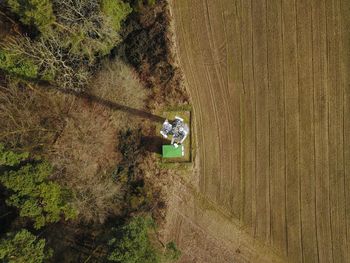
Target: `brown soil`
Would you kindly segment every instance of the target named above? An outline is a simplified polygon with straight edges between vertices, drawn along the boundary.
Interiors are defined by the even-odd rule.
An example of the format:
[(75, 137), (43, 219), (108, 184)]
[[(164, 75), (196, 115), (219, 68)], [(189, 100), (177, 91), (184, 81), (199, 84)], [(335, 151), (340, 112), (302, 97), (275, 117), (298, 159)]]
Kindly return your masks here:
[[(293, 262), (348, 262), (350, 258), (350, 245), (348, 237), (350, 226), (350, 173), (350, 81), (347, 75), (350, 70), (350, 33), (350, 2), (338, 0), (252, 1), (195, 1), (172, 0), (179, 57), (193, 102), (198, 146), (198, 184), (194, 181), (191, 185), (195, 193), (201, 196), (223, 215), (245, 228), (243, 232), (267, 246), (263, 251), (248, 242), (239, 248), (239, 259), (248, 262), (262, 262), (253, 255), (261, 253), (269, 254), (267, 247)], [(202, 242), (199, 231), (186, 227), (194, 219), (194, 225), (201, 221), (204, 233), (221, 222), (209, 217), (203, 224), (203, 219), (179, 211), (174, 214), (179, 218), (175, 230), (180, 247), (185, 251), (185, 262), (235, 262), (234, 246), (228, 246), (231, 254), (222, 252), (213, 255), (202, 249), (203, 243), (188, 243), (189, 232), (194, 235), (193, 239)], [(225, 232), (217, 232), (215, 239), (225, 243), (228, 239)], [(194, 205), (193, 209), (199, 213), (203, 212), (200, 206)], [(185, 202), (183, 209), (189, 208)], [(227, 260), (221, 261), (223, 254)], [(232, 232), (233, 240), (236, 234)]]

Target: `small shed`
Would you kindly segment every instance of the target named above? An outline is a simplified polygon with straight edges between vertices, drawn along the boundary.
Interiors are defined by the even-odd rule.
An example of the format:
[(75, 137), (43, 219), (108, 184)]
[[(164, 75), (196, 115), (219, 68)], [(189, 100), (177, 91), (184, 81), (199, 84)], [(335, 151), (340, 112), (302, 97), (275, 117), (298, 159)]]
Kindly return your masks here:
[(163, 158), (180, 158), (184, 156), (184, 149), (183, 145), (177, 145), (177, 147), (174, 145), (163, 145), (162, 148), (162, 154)]

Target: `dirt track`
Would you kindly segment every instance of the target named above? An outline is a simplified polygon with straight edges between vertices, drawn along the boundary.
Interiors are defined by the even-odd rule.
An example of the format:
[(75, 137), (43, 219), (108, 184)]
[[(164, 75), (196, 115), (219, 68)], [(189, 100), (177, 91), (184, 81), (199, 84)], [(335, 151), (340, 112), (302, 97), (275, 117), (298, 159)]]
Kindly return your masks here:
[[(199, 159), (199, 179), (194, 188), (227, 217), (239, 221), (253, 238), (262, 242), (294, 262), (350, 262), (350, 6), (350, 1), (344, 0), (215, 0), (172, 0), (179, 59), (185, 74), (188, 89), (193, 99)], [(246, 261), (255, 262), (252, 257)]]

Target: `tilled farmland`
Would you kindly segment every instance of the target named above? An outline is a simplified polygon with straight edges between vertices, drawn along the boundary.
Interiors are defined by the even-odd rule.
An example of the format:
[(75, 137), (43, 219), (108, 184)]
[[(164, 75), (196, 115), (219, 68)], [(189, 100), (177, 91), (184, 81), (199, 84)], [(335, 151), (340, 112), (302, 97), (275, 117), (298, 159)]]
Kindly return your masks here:
[[(350, 0), (334, 0), (173, 0), (172, 7), (174, 18), (178, 57), (185, 76), (187, 88), (193, 100), (198, 162), (198, 184), (193, 184), (195, 191), (216, 208), (225, 217), (242, 226), (242, 232), (291, 262), (350, 262)], [(215, 262), (230, 262), (228, 258), (222, 261), (216, 255)], [(243, 262), (261, 262), (250, 257)], [(247, 241), (244, 246), (249, 247)]]

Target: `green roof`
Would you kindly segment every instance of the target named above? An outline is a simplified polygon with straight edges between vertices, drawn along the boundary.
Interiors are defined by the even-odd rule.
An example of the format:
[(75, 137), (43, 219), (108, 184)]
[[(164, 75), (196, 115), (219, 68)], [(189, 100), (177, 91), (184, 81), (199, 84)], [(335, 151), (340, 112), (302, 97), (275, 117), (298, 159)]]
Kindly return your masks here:
[(183, 145), (178, 145), (177, 149), (174, 145), (163, 145), (162, 150), (162, 154), (163, 158), (176, 158), (183, 157), (184, 155)]

